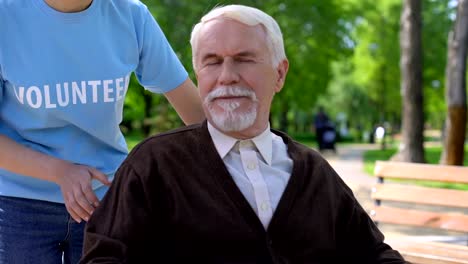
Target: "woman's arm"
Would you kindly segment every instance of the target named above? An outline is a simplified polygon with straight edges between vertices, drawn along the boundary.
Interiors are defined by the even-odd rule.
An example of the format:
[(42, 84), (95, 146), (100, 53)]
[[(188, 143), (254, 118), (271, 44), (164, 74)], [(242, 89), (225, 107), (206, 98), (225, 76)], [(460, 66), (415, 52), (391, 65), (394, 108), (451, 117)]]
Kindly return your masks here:
[(105, 175), (93, 168), (83, 165), (79, 165), (44, 154), (26, 147), (3, 135), (0, 135), (0, 168), (19, 174), (53, 182), (60, 186), (67, 210), (76, 221), (87, 220), (98, 204), (99, 201), (92, 189), (91, 182), (93, 178), (98, 180), (107, 185), (110, 183)]
[(202, 122), (205, 118), (200, 97), (197, 89), (191, 79), (187, 78), (183, 83), (176, 88), (164, 94), (168, 100), (177, 112), (183, 121), (187, 125)]

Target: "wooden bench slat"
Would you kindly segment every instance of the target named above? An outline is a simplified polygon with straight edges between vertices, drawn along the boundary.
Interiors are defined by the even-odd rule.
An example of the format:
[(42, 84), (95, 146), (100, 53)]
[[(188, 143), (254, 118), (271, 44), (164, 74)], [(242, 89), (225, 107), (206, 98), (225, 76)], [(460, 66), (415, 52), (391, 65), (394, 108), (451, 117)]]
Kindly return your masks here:
[(384, 241), (387, 243), (393, 248), (399, 251), (406, 260), (412, 263), (437, 264), (441, 263), (448, 264), (468, 264), (468, 247), (459, 245), (448, 244), (448, 243), (414, 241), (410, 239), (400, 237), (398, 238), (392, 237), (394, 238), (388, 238)]
[(460, 213), (446, 213), (417, 210), (406, 209), (384, 206), (377, 206), (372, 209), (370, 214), (373, 220), (379, 222), (403, 225), (407, 225), (423, 227), (427, 227), (460, 232), (468, 232), (468, 216)]
[(468, 183), (468, 167), (464, 166), (439, 165), (429, 164), (424, 164), (400, 162), (376, 161), (375, 165), (374, 174), (375, 176), (389, 178), (411, 179), (422, 180), (430, 180), (446, 182), (461, 183)]
[(412, 252), (405, 252), (401, 253), (402, 252), (399, 253), (403, 256), (404, 260), (412, 264), (468, 264), (468, 262), (463, 260), (459, 260), (448, 257), (443, 257), (437, 256), (433, 254), (420, 254)]
[[(410, 226), (427, 227), (427, 236), (431, 233), (429, 228), (468, 233), (468, 215), (464, 212), (449, 212), (456, 208), (468, 209), (468, 190), (455, 190), (440, 188), (431, 188), (419, 186), (412, 181), (405, 185), (385, 180), (389, 179), (401, 179), (435, 181), (446, 183), (457, 183), (468, 184), (468, 167), (386, 161), (376, 161), (374, 173), (379, 179), (379, 183), (372, 189), (371, 198), (378, 202), (370, 213), (374, 221), (378, 222)], [(468, 247), (464, 245), (459, 245), (437, 242), (427, 242), (419, 240), (409, 240), (407, 236), (398, 236), (398, 238), (386, 238), (385, 242), (401, 253), (407, 262), (418, 264), (468, 264)], [(387, 203), (387, 201), (398, 202), (398, 203)], [(437, 208), (428, 208), (431, 206), (437, 206)], [(439, 207), (448, 207), (443, 209)], [(383, 177), (384, 181), (380, 182)]]
[(417, 186), (393, 184), (376, 184), (372, 190), (371, 199), (383, 200), (424, 204), (453, 207), (468, 208), (468, 191), (422, 187)]

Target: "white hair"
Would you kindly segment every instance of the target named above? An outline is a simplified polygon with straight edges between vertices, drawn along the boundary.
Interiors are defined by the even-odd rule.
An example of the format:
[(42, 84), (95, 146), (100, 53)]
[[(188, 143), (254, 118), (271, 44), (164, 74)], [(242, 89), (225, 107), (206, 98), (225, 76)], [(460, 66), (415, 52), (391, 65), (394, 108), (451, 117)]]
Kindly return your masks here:
[(286, 57), (281, 29), (275, 20), (269, 15), (259, 9), (243, 5), (228, 5), (224, 6), (217, 6), (201, 18), (200, 22), (195, 25), (192, 31), (191, 36), (190, 43), (192, 47), (192, 63), (195, 70), (196, 70), (195, 59), (195, 51), (197, 50), (199, 33), (204, 24), (216, 18), (223, 17), (235, 20), (243, 24), (250, 26), (262, 25), (266, 31), (267, 37), (267, 45), (269, 49), (273, 66), (276, 67), (282, 60), (286, 59)]

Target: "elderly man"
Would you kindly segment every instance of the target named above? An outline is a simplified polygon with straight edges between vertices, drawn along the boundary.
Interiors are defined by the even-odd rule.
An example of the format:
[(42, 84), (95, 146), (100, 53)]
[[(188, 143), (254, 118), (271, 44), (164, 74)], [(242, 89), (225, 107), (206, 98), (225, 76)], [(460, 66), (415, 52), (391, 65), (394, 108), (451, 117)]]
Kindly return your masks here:
[(149, 138), (134, 149), (119, 170), (109, 192), (88, 223), (86, 231), (83, 263), (217, 263), (405, 263), (399, 254), (383, 242), (383, 236), (353, 196), (352, 192), (323, 158), (316, 152), (294, 141), (283, 133), (270, 129), (268, 116), (274, 95), (282, 89), (288, 69), (281, 32), (276, 22), (264, 12), (247, 6), (231, 5), (216, 8), (203, 17), (192, 31), (193, 62), (207, 119), (204, 123), (183, 128)]

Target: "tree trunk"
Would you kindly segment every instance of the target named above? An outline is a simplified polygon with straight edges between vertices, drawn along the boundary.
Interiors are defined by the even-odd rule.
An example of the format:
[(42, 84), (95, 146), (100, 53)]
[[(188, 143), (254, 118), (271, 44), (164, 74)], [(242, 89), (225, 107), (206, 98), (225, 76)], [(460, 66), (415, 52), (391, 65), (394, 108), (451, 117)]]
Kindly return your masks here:
[(447, 108), (447, 113), (445, 127), (444, 147), (440, 163), (451, 165), (463, 165), (464, 157), (464, 147), (467, 119), (466, 84), (466, 66), (468, 43), (468, 0), (459, 0), (456, 20), (448, 38), (448, 50), (446, 72), (446, 93), (445, 93)]
[(400, 59), (402, 105), (402, 140), (399, 151), (393, 159), (409, 162), (416, 162), (421, 163), (425, 162), (423, 142), (424, 119), (423, 110), (423, 92), (422, 69), (422, 37), (421, 0), (403, 0), (403, 8), (400, 23), (400, 48), (401, 52)]

